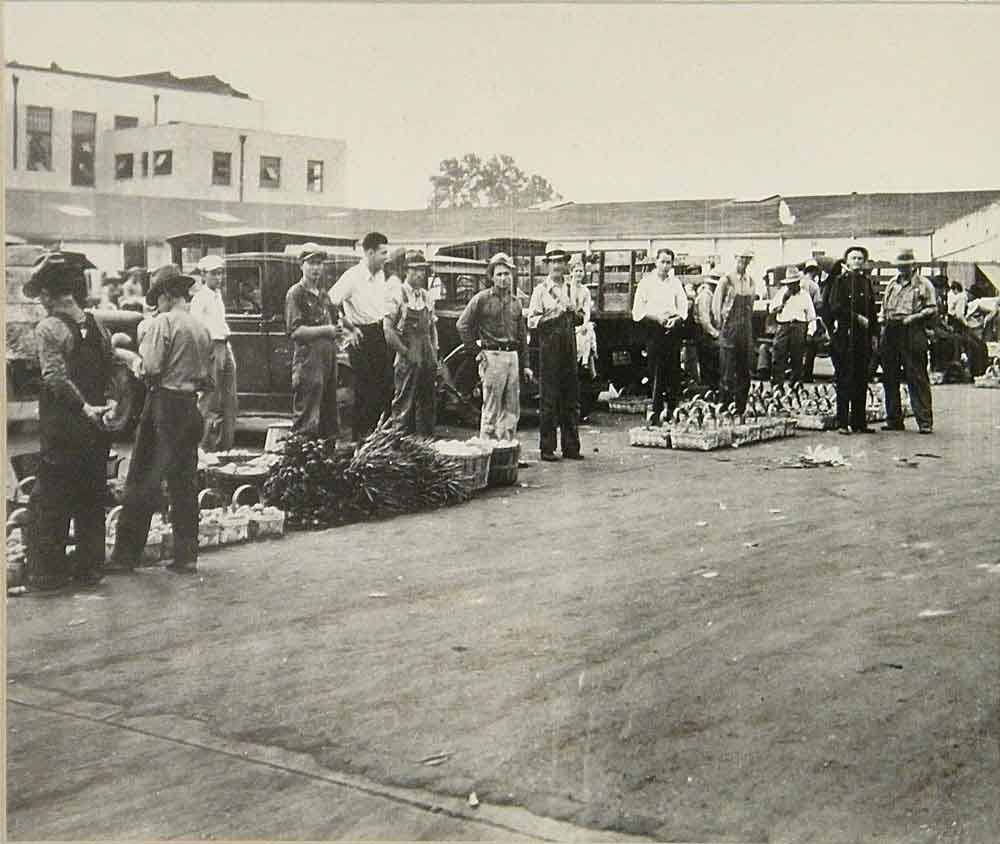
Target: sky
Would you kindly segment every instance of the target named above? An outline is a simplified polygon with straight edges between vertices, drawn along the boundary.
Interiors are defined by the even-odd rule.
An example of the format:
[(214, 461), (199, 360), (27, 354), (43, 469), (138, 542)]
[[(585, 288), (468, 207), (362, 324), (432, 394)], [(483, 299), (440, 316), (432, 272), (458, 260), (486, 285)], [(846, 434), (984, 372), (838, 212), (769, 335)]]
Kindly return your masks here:
[(10, 1), (3, 3), (5, 59), (113, 75), (170, 70), (179, 75), (213, 74), (269, 105), (274, 131), (341, 138), (347, 142), (347, 205), (374, 208), (424, 208), (440, 160), (470, 152), (511, 154), (522, 169), (547, 177), (564, 197), (577, 203), (858, 192), (1000, 188), (998, 165), (1000, 60), (996, 46), (1000, 6), (972, 4), (852, 5), (413, 4), (68, 2)]

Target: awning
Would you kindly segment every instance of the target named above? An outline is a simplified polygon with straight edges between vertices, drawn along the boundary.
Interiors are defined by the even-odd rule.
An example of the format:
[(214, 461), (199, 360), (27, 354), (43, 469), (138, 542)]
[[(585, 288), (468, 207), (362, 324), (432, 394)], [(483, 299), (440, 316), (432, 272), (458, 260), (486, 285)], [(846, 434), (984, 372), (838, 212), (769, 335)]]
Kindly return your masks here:
[(977, 267), (982, 274), (993, 287), (994, 293), (1000, 293), (1000, 264), (996, 263), (977, 263)]

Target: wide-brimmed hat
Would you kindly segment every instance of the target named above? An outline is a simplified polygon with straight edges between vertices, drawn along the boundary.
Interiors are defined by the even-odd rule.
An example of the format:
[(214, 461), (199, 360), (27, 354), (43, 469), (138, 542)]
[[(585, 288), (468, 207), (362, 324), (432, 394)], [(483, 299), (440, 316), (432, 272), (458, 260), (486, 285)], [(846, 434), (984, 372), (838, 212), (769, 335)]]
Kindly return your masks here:
[(815, 258), (810, 258), (803, 263), (802, 268), (803, 272), (808, 272), (811, 270), (815, 270), (819, 273), (821, 269), (819, 263)]
[(517, 269), (514, 263), (510, 256), (503, 252), (498, 252), (489, 259), (488, 266), (488, 271), (491, 277), (495, 271), (496, 267), (501, 266), (505, 266), (513, 272)]
[(802, 278), (802, 274), (797, 266), (791, 266), (786, 268), (786, 270), (784, 278), (779, 280), (777, 284), (784, 285), (788, 285), (801, 282)]
[(326, 260), (328, 253), (324, 248), (313, 242), (307, 242), (302, 245), (299, 260), (300, 264), (310, 260), (315, 257), (318, 257), (322, 260)]
[(900, 250), (893, 263), (897, 266), (911, 266), (917, 263), (913, 250), (909, 248), (905, 248)]
[(164, 294), (176, 297), (187, 296), (192, 285), (196, 284), (196, 279), (189, 275), (183, 274), (177, 264), (168, 264), (153, 272), (150, 288), (146, 296), (146, 304), (153, 308), (157, 305), (159, 297)]
[(756, 256), (752, 248), (746, 247), (739, 250), (734, 253), (734, 257), (739, 258), (743, 257), (752, 259)]
[(717, 266), (712, 266), (703, 276), (704, 280), (710, 283), (719, 283), (724, 274), (722, 270)]
[(55, 294), (73, 293), (79, 286), (84, 270), (97, 268), (83, 253), (60, 251), (54, 251), (41, 254), (34, 263), (31, 275), (23, 287), (23, 294), (29, 298), (37, 298), (41, 290), (45, 289)]
[(850, 253), (854, 251), (859, 251), (863, 254), (865, 262), (869, 260), (869, 252), (866, 247), (859, 245), (852, 245), (847, 248), (843, 254), (844, 261)]
[(405, 254), (404, 265), (406, 269), (428, 269), (431, 265), (426, 259), (422, 251), (418, 250), (410, 250)]
[(572, 254), (560, 246), (555, 245), (551, 245), (547, 247), (544, 258), (546, 262), (557, 261), (569, 261)]
[(224, 261), (221, 256), (215, 255), (206, 255), (197, 262), (196, 269), (203, 274), (224, 268)]

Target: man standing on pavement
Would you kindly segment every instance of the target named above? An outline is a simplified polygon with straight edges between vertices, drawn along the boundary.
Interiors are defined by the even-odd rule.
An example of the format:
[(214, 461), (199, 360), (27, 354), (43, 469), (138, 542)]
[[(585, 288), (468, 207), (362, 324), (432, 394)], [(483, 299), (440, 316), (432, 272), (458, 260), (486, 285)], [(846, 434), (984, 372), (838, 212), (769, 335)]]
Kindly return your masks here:
[(406, 253), (403, 263), (405, 276), (400, 287), (389, 296), (383, 326), (388, 347), (396, 352), (394, 367), (395, 391), (391, 408), (393, 424), (398, 431), (430, 437), (434, 435), (436, 418), (435, 405), (438, 342), (434, 306), (427, 288), (427, 273), (430, 265), (419, 250)]
[(900, 252), (895, 261), (898, 272), (886, 288), (882, 304), (883, 320), (881, 350), (887, 421), (882, 430), (903, 430), (904, 426), (900, 397), (900, 374), (905, 380), (920, 433), (931, 434), (933, 427), (931, 388), (928, 373), (928, 339), (925, 329), (937, 313), (936, 295), (931, 283), (916, 272), (916, 261), (912, 250), (906, 249)]
[(802, 383), (803, 375), (803, 362), (806, 343), (815, 331), (817, 318), (812, 298), (801, 286), (802, 275), (796, 266), (787, 268), (784, 279), (779, 282), (781, 288), (769, 305), (769, 310), (775, 315), (777, 330), (774, 340), (772, 360), (772, 384), (779, 386), (784, 385), (786, 370), (790, 369), (792, 384)]
[(863, 246), (852, 246), (845, 251), (843, 272), (832, 281), (828, 299), (829, 315), (833, 322), (832, 345), (834, 354), (837, 400), (837, 425), (840, 433), (873, 433), (866, 420), (867, 387), (871, 359), (878, 333), (876, 302), (871, 280), (863, 270), (870, 254)]
[(749, 250), (745, 250), (736, 255), (736, 271), (724, 276), (714, 293), (712, 308), (713, 319), (720, 327), (720, 380), (726, 402), (733, 402), (739, 415), (745, 412), (750, 387), (754, 348), (752, 319), (754, 298), (758, 295), (755, 283), (748, 270), (754, 254)]
[(214, 389), (212, 340), (206, 327), (189, 313), (188, 297), (194, 278), (181, 274), (176, 265), (168, 265), (155, 272), (146, 302), (159, 308), (139, 346), (148, 391), (140, 420), (125, 487), (125, 493), (109, 569), (130, 572), (137, 564), (148, 537), (151, 518), (160, 503), (161, 481), (166, 479), (170, 498), (174, 541), (174, 560), (167, 568), (176, 572), (194, 572), (197, 566), (199, 517), (197, 476), (198, 448), (204, 421), (198, 409), (197, 393)]
[(536, 287), (531, 296), (527, 318), (528, 329), (538, 332), (540, 353), (540, 442), (541, 460), (556, 461), (557, 429), (563, 458), (582, 461), (578, 428), (580, 392), (575, 329), (584, 322), (582, 297), (578, 296), (572, 283), (565, 277), (570, 254), (558, 247), (549, 247), (545, 256), (549, 273), (546, 279)]
[(390, 360), (383, 328), (386, 298), (386, 283), (383, 267), (388, 257), (388, 239), (378, 231), (366, 235), (362, 241), (363, 258), (357, 265), (347, 270), (330, 290), (330, 301), (341, 310), (341, 321), (351, 336), (349, 355), (354, 375), (354, 405), (353, 434), (356, 441), (361, 442), (378, 424), (382, 415), (389, 413), (393, 392)]
[[(327, 296), (320, 286), (326, 252), (315, 243), (305, 243), (300, 254), (302, 279), (287, 290), (285, 301), (286, 331), (293, 342), (292, 375), (293, 432), (324, 439), (339, 436), (339, 412), (337, 402), (337, 340), (341, 335), (340, 329), (334, 325)], [(384, 311), (384, 301), (379, 309)]]
[(229, 339), (231, 333), (225, 318), (225, 305), (220, 287), (224, 278), (224, 263), (222, 258), (216, 255), (209, 255), (202, 258), (197, 265), (203, 283), (193, 295), (190, 307), (190, 314), (205, 325), (213, 342), (213, 362), (215, 390), (204, 393), (199, 403), (199, 409), (205, 420), (205, 429), (201, 444), (204, 451), (229, 450), (233, 446), (238, 408), (236, 378), (236, 365)]
[(477, 358), (483, 394), (480, 434), (483, 439), (515, 440), (520, 413), (520, 382), (533, 376), (527, 365), (527, 347), (525, 323), (520, 300), (512, 293), (515, 265), (507, 254), (500, 252), (490, 259), (486, 272), (493, 285), (472, 296), (458, 320), (456, 327), (462, 343), (471, 349), (478, 343), (481, 349)]
[(633, 322), (642, 324), (646, 337), (647, 361), (652, 389), (652, 425), (660, 425), (665, 394), (668, 414), (672, 412), (679, 400), (681, 389), (681, 372), (680, 359), (684, 325), (688, 314), (688, 296), (673, 270), (675, 253), (666, 247), (657, 250), (654, 270), (643, 277), (637, 286), (632, 311)]
[(696, 293), (694, 304), (695, 333), (701, 383), (716, 391), (719, 387), (719, 331), (712, 318), (712, 301), (715, 290), (722, 276), (722, 272), (716, 267), (712, 267), (705, 276)]
[(815, 358), (825, 333), (821, 317), (823, 304), (822, 299), (822, 293), (819, 281), (821, 270), (818, 263), (815, 259), (809, 258), (802, 267), (801, 289), (811, 298), (817, 318), (815, 330), (807, 336), (803, 361), (803, 382), (811, 383), (814, 379)]
[[(47, 314), (35, 328), (41, 375), (39, 414), (41, 460), (29, 505), (33, 518), (26, 532), (28, 551), (28, 587), (31, 592), (55, 591), (73, 581), (81, 585), (95, 585), (101, 581), (105, 557), (104, 503), (107, 493), (105, 474), (110, 440), (103, 427), (103, 415), (108, 408), (105, 398), (114, 367), (109, 334), (92, 315), (83, 311), (74, 297), (86, 270), (95, 266), (81, 253), (53, 252), (40, 257), (23, 291), (26, 297), (39, 298)], [(69, 522), (72, 517), (76, 535), (76, 559), (72, 569), (66, 555)]]

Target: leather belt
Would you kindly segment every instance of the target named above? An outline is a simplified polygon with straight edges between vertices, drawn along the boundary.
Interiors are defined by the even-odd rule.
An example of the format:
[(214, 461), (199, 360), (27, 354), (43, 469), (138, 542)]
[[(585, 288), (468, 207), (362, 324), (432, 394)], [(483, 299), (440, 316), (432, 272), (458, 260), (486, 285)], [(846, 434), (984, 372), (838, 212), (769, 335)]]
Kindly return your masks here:
[(517, 345), (513, 344), (504, 344), (486, 344), (482, 345), (482, 349), (486, 351), (492, 351), (515, 352), (519, 350)]

